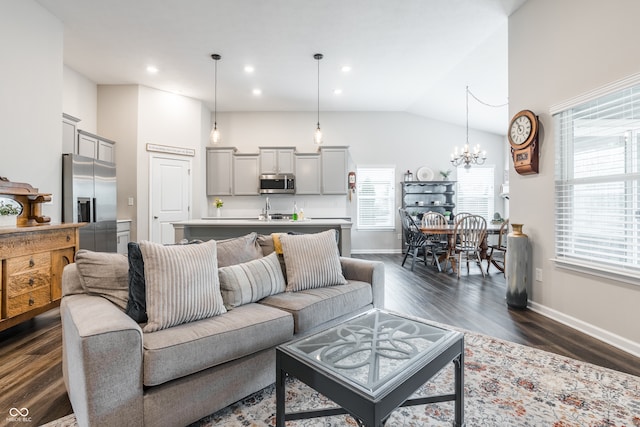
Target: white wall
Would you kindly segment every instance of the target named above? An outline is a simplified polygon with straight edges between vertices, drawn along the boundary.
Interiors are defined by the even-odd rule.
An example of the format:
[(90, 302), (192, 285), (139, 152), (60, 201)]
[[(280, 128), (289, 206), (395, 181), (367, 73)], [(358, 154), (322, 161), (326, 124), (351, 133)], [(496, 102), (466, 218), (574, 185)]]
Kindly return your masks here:
[(68, 66), (64, 66), (63, 73), (64, 86), (63, 87), (63, 112), (82, 120), (77, 124), (77, 128), (94, 134), (98, 133), (97, 128), (97, 84), (93, 82), (84, 76)]
[[(137, 154), (139, 86), (135, 85), (99, 85), (98, 90), (98, 101), (97, 116), (99, 117), (97, 133), (106, 138), (115, 141), (117, 194), (117, 219), (131, 219), (131, 225), (130, 236), (133, 241), (137, 240), (137, 180), (138, 158)], [(128, 197), (134, 197), (134, 206), (128, 206)]]
[[(359, 165), (390, 165), (396, 168), (396, 182), (401, 182), (403, 173), (408, 169), (414, 173), (422, 166), (428, 166), (434, 171), (438, 180), (440, 170), (454, 169), (449, 162), (451, 151), (455, 145), (462, 146), (467, 136), (465, 128), (406, 113), (392, 112), (321, 112), (320, 119), (325, 146), (349, 146), (352, 171)], [(312, 112), (217, 113), (217, 123), (222, 135), (220, 146), (233, 146), (243, 153), (257, 153), (260, 146), (295, 146), (298, 152), (316, 152), (317, 148), (312, 139), (316, 121), (316, 114)], [(355, 196), (350, 203), (347, 196), (295, 196), (298, 207), (303, 207), (308, 217), (351, 217), (354, 222), (352, 233), (352, 248), (354, 252), (382, 252), (399, 251), (401, 244), (397, 237), (400, 225), (397, 221), (397, 230), (385, 232), (358, 231), (355, 226), (356, 210)], [(478, 143), (487, 151), (488, 159), (487, 164), (495, 164), (497, 191), (503, 178), (504, 152), (505, 137), (478, 131), (470, 130), (470, 143)], [(225, 214), (244, 216), (258, 215), (264, 203), (264, 198), (257, 196), (225, 198)], [(273, 209), (289, 212), (293, 204), (293, 196), (282, 196), (271, 200)], [(504, 214), (504, 200), (498, 197), (496, 201), (496, 209)], [(208, 205), (202, 208), (213, 216), (210, 199)], [(401, 188), (397, 185), (396, 192), (398, 206), (400, 201)], [(456, 179), (455, 172), (450, 179)]]
[(62, 96), (63, 86), (62, 58), (63, 54), (63, 28), (59, 21), (33, 0), (3, 0), (0, 4), (0, 51), (2, 55), (2, 66), (0, 70), (0, 174), (12, 181), (29, 183), (44, 193), (52, 193), (53, 201), (43, 206), (43, 214), (50, 216), (53, 222), (59, 222), (61, 215)]
[(551, 106), (640, 71), (637, 23), (640, 12), (640, 3), (635, 0), (617, 0), (613, 3), (596, 0), (536, 0), (527, 2), (509, 19), (509, 91), (511, 116), (521, 109), (530, 109), (539, 115), (544, 132), (541, 144), (540, 174), (531, 176), (520, 176), (510, 170), (511, 223), (524, 223), (524, 233), (529, 235), (533, 250), (532, 266), (543, 270), (543, 282), (533, 282), (529, 293), (534, 308), (573, 326), (586, 331), (640, 356), (640, 284), (632, 285), (560, 269), (551, 260), (554, 256), (554, 126), (549, 111)]

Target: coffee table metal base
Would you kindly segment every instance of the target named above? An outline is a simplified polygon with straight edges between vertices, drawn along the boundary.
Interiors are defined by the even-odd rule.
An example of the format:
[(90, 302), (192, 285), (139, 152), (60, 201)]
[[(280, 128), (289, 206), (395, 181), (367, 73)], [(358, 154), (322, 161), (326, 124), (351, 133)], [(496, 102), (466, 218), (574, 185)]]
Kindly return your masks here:
[[(285, 427), (285, 420), (294, 420), (348, 414), (354, 417), (360, 425), (370, 427), (382, 427), (394, 410), (402, 406), (409, 406), (455, 401), (455, 417), (453, 425), (457, 427), (464, 427), (464, 341), (463, 336), (410, 377), (378, 401), (374, 401), (342, 384), (334, 378), (276, 348), (276, 427)], [(341, 407), (310, 411), (285, 413), (285, 380), (288, 375), (298, 379), (336, 403)], [(449, 394), (408, 399), (411, 395), (443, 368), (451, 362), (454, 362), (454, 393)]]

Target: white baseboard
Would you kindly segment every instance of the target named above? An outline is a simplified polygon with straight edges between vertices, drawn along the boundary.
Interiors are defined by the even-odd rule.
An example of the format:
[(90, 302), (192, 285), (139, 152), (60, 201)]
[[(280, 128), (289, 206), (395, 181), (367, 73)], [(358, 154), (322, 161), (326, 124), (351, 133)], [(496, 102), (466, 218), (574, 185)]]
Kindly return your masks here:
[(530, 301), (528, 306), (531, 310), (550, 318), (561, 323), (611, 345), (635, 356), (640, 358), (640, 343), (635, 342), (583, 321), (540, 304)]
[(351, 252), (353, 254), (395, 254), (402, 253), (402, 249), (363, 249), (359, 250), (355, 249), (352, 249)]

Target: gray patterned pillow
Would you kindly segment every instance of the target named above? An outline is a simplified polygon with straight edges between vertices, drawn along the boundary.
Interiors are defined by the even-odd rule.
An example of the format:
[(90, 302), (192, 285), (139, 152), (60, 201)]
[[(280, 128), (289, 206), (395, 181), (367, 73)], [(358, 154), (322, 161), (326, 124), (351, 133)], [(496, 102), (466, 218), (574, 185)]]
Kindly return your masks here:
[(324, 232), (314, 234), (292, 235), (284, 234), (280, 236), (285, 264), (287, 280), (287, 291), (297, 291), (336, 285), (342, 285), (348, 283), (343, 275), (339, 257), (339, 252), (336, 240), (335, 230), (329, 230)]
[(216, 242), (212, 240), (201, 244), (168, 246), (146, 241), (140, 241), (140, 248), (144, 262), (144, 270), (146, 286), (146, 303), (148, 322), (143, 328), (143, 332), (152, 332), (180, 324), (215, 316), (226, 312), (221, 296), (217, 268)]
[(265, 257), (245, 263), (219, 268), (218, 272), (222, 297), (227, 310), (249, 303), (254, 302), (271, 295), (284, 292), (286, 285), (277, 254), (274, 252)]

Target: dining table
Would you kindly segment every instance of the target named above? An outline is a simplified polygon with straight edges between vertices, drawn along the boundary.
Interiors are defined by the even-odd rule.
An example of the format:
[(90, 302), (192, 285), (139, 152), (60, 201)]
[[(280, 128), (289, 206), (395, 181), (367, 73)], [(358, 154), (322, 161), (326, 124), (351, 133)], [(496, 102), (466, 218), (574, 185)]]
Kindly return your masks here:
[[(449, 248), (455, 247), (455, 242), (453, 241), (455, 232), (455, 224), (450, 223), (445, 225), (421, 225), (419, 230), (423, 233), (429, 235), (446, 235), (447, 237)], [(489, 223), (484, 237), (482, 240), (480, 247), (480, 256), (481, 260), (488, 259), (488, 235), (496, 235), (500, 233), (502, 223)], [(439, 260), (440, 262), (448, 256), (448, 252), (442, 255)], [(502, 271), (501, 266), (496, 265), (497, 268)], [(455, 272), (455, 265), (452, 266)]]

